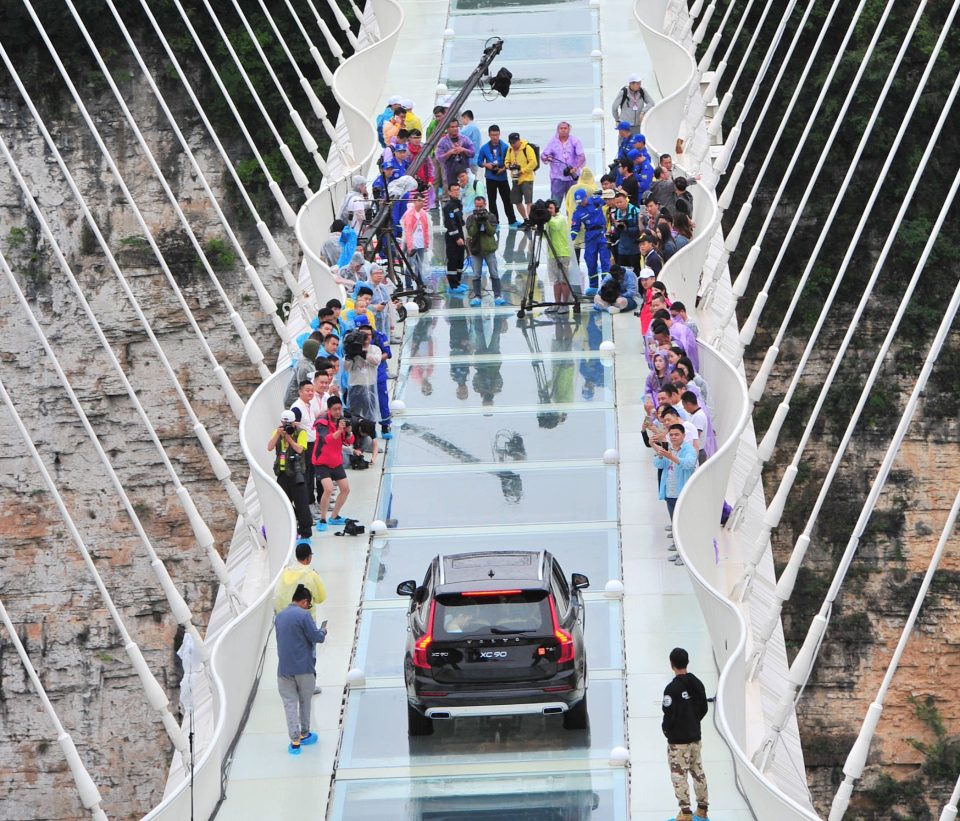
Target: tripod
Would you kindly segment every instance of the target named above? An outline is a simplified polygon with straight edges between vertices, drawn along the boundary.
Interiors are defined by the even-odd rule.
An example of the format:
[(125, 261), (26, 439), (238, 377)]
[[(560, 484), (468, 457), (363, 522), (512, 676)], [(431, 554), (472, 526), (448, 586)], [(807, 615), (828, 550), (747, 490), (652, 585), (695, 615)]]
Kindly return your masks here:
[(563, 263), (559, 262), (560, 258), (548, 234), (545, 234), (545, 222), (536, 221), (534, 228), (534, 237), (527, 268), (528, 276), (525, 292), (521, 300), (521, 304), (517, 314), (518, 318), (523, 319), (527, 312), (536, 307), (547, 307), (554, 306), (565, 307), (572, 306), (574, 315), (580, 313), (580, 301), (574, 298), (571, 303), (561, 302), (535, 301), (535, 291), (537, 280), (537, 272), (540, 262), (544, 237), (551, 254), (558, 263), (563, 281), (566, 283), (568, 291), (572, 293), (568, 276), (567, 268)]

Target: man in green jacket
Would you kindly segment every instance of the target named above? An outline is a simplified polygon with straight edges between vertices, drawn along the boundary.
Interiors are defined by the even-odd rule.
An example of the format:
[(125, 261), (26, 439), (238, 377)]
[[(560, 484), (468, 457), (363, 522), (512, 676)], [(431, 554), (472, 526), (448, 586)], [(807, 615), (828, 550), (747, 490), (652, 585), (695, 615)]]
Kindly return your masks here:
[(569, 237), (570, 227), (566, 217), (559, 213), (557, 202), (548, 199), (547, 206), (552, 218), (546, 224), (545, 231), (547, 242), (546, 250), (548, 278), (553, 287), (553, 301), (557, 304), (546, 309), (546, 313), (558, 313), (564, 316), (568, 310), (567, 305), (573, 302), (569, 281), (570, 261), (570, 244)]
[(494, 303), (499, 306), (506, 304), (502, 296), (496, 256), (498, 244), (497, 235), (497, 222), (487, 207), (486, 197), (479, 196), (474, 199), (474, 211), (466, 219), (467, 242), (473, 269), (473, 287), (474, 295), (470, 304), (474, 307), (479, 307), (482, 303), (482, 265), (485, 260), (494, 294)]

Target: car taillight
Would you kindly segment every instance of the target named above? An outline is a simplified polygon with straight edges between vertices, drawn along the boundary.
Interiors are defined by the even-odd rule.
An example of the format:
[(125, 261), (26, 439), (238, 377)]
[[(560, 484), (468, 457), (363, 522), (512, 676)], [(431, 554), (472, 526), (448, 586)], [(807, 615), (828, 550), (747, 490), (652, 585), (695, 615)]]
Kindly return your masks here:
[(559, 642), (560, 652), (557, 662), (562, 663), (570, 662), (574, 661), (575, 655), (575, 647), (572, 635), (567, 631), (559, 626), (553, 595), (548, 598), (554, 631), (554, 635)]
[(433, 632), (434, 615), (436, 602), (434, 600), (431, 604), (428, 620), (426, 633), (414, 644), (413, 661), (414, 666), (422, 668), (430, 668), (427, 658), (427, 649), (433, 640), (432, 632)]

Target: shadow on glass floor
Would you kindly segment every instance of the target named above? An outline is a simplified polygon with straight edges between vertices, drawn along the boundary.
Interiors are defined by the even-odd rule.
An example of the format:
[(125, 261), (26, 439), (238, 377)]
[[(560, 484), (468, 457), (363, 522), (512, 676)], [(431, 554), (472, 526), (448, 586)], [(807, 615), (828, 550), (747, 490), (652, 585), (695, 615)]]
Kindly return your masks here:
[(624, 689), (622, 681), (594, 680), (589, 683), (589, 731), (573, 731), (562, 729), (562, 717), (532, 715), (457, 719), (437, 721), (434, 735), (427, 737), (407, 737), (407, 696), (404, 687), (351, 689), (347, 701), (338, 768), (384, 768), (475, 764), (481, 756), (485, 764), (499, 766), (521, 761), (568, 761), (582, 768), (592, 762), (607, 762), (612, 747), (624, 744)]
[(396, 586), (408, 578), (422, 578), (429, 563), (436, 555), (497, 549), (541, 550), (550, 549), (566, 573), (581, 572), (589, 577), (592, 591), (602, 591), (607, 580), (620, 578), (618, 535), (616, 526), (585, 530), (537, 529), (533, 531), (490, 534), (475, 534), (452, 532), (447, 535), (410, 538), (391, 536), (373, 541), (363, 599), (396, 599)]
[(622, 769), (554, 773), (436, 778), (340, 781), (336, 782), (332, 799), (333, 817), (345, 821), (519, 821), (619, 821), (626, 818), (626, 774)]

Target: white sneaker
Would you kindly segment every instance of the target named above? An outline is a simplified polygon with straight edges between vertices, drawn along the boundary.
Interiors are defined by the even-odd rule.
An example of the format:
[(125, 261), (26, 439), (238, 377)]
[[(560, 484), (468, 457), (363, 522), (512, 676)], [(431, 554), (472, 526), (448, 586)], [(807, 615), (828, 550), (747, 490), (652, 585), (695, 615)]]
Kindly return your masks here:
[(620, 312), (620, 308), (616, 306), (611, 306), (608, 308), (608, 312), (613, 315), (613, 314), (617, 314)]
[(675, 544), (676, 543), (670, 542), (667, 547), (668, 552), (669, 551), (677, 551), (677, 548)]
[(669, 533), (670, 532), (672, 532), (673, 528), (672, 529), (672, 524), (667, 524), (669, 525), (664, 526), (664, 530)]

